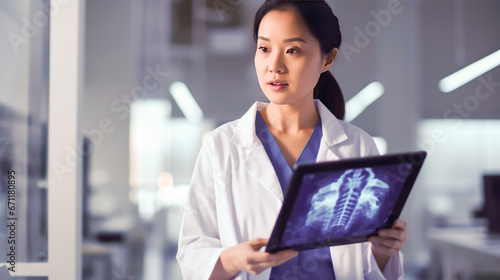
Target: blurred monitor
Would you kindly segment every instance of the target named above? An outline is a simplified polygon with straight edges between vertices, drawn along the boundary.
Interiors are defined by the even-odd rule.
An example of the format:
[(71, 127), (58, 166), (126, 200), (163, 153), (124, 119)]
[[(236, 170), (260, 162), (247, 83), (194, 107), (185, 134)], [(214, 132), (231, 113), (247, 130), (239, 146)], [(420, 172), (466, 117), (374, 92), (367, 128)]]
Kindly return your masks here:
[(489, 231), (493, 233), (500, 233), (500, 179), (500, 175), (483, 175), (484, 193), (484, 207), (485, 215), (488, 220), (489, 227)]

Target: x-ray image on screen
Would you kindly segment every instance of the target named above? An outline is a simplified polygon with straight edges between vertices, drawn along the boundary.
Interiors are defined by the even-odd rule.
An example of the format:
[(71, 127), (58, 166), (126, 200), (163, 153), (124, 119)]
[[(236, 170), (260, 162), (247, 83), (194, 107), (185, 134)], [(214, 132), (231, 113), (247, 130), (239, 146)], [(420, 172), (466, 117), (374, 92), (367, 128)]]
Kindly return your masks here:
[(290, 216), (282, 240), (282, 246), (287, 246), (324, 240), (344, 238), (372, 233), (374, 229), (385, 223), (401, 191), (404, 181), (408, 175), (407, 172), (412, 166), (403, 164), (394, 164), (369, 168), (350, 169), (336, 172), (321, 172), (304, 176), (301, 187)]
[[(306, 220), (306, 225), (320, 228), (323, 234), (327, 234), (332, 230), (338, 233), (348, 232), (358, 223), (362, 221), (367, 222), (375, 218), (375, 214), (383, 202), (379, 199), (385, 197), (385, 193), (389, 190), (388, 184), (376, 177), (371, 168), (359, 168), (361, 169), (346, 170), (338, 180), (319, 189), (317, 193), (312, 196), (311, 201), (311, 205)], [(335, 205), (332, 210), (331, 205)], [(358, 218), (363, 215), (363, 219)]]

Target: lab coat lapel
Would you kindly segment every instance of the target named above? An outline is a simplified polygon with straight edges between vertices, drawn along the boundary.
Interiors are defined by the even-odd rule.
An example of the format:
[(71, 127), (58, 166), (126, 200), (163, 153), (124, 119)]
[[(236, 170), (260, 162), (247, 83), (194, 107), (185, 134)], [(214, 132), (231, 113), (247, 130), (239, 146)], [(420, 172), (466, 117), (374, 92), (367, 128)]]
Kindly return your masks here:
[[(255, 131), (255, 121), (256, 113), (264, 108), (267, 104), (260, 102), (255, 102), (253, 106), (244, 114), (238, 123), (237, 128), (231, 139), (234, 143), (247, 150), (247, 157), (245, 161), (245, 167), (246, 171), (268, 190), (282, 203), (284, 196), (277, 176), (273, 166), (262, 144), (258, 138)], [(322, 130), (323, 136), (318, 153), (317, 162), (342, 159), (343, 157), (335, 146), (340, 143), (347, 140), (347, 136), (339, 121), (320, 100), (314, 100), (315, 104), (319, 112), (322, 124)]]
[(244, 162), (244, 166), (249, 175), (253, 177), (263, 186), (275, 196), (281, 205), (283, 199), (283, 194), (280, 183), (273, 166), (266, 152), (264, 147), (257, 136), (255, 130), (255, 118), (258, 110), (262, 110), (267, 104), (260, 102), (256, 102), (242, 117), (239, 121), (236, 129), (231, 139), (231, 141), (240, 147), (245, 150), (247, 156)]
[[(267, 104), (260, 102), (255, 102), (239, 121), (236, 129), (231, 139), (231, 141), (246, 151), (247, 157), (244, 164), (246, 171), (268, 190), (282, 203), (283, 199), (283, 194), (280, 183), (273, 166), (262, 144), (256, 134), (255, 127), (255, 123), (256, 113), (264, 108)], [(339, 121), (320, 100), (314, 100), (315, 104), (319, 112), (322, 124), (322, 130), (323, 136), (318, 153), (317, 162), (322, 161), (344, 159), (336, 146), (346, 140), (347, 136)]]
[(283, 194), (280, 183), (273, 166), (262, 144), (259, 141), (252, 149), (249, 153), (247, 160), (245, 162), (245, 169), (261, 184), (267, 189), (282, 203), (283, 201)]
[(336, 145), (341, 143), (346, 140), (347, 140), (347, 136), (339, 121), (320, 100), (315, 100), (315, 104), (318, 110), (321, 119), (322, 125), (322, 131), (323, 135), (322, 140), (318, 153), (317, 162), (324, 161), (338, 160), (344, 158), (336, 147)]
[(339, 246), (330, 247), (330, 251), (332, 258), (336, 280), (364, 279), (363, 267), (362, 258), (363, 260), (362, 252), (363, 252), (361, 243), (352, 244)]

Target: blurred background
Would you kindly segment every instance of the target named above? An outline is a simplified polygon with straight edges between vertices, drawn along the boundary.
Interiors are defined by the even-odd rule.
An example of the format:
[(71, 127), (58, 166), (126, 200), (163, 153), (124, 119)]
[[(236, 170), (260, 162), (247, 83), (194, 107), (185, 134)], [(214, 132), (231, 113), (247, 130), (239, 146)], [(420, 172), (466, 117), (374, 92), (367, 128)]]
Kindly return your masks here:
[[(8, 170), (16, 170), (17, 257), (20, 273), (11, 273), (14, 279), (133, 279), (139, 280), (182, 279), (175, 258), (179, 228), (191, 173), (204, 135), (223, 123), (239, 118), (255, 101), (267, 101), (258, 84), (253, 62), (256, 45), (252, 38), (253, 16), (263, 1), (247, 0), (24, 0), (1, 0), (0, 9), (0, 225), (7, 221)], [(339, 20), (344, 41), (331, 70), (338, 80), (347, 102), (347, 120), (374, 136), (382, 154), (422, 149), (428, 151), (428, 157), (402, 214), (408, 225), (408, 239), (404, 248), (406, 279), (500, 279), (500, 90), (500, 2), (495, 0), (328, 0)], [(68, 68), (51, 69), (51, 56), (63, 56), (59, 51), (73, 46), (53, 26), (70, 11), (79, 16), (81, 25), (68, 35), (77, 35), (81, 47), (75, 55), (64, 55)], [(70, 168), (50, 160), (49, 146), (63, 150), (51, 141), (72, 131), (77, 135), (74, 150), (65, 149), (67, 156), (76, 158), (76, 164)], [(65, 250), (57, 241), (49, 242), (51, 232), (71, 241), (77, 256), (67, 255), (77, 265), (73, 268), (53, 263), (50, 252)], [(51, 189), (50, 166), (74, 179), (70, 197)], [(52, 88), (67, 82), (77, 84), (79, 89), (65, 94), (78, 101), (75, 107), (52, 93)], [(8, 227), (0, 228), (0, 265), (8, 265)], [(54, 78), (66, 69), (81, 71), (77, 81)], [(66, 114), (70, 115), (65, 126), (49, 125), (51, 115)], [(55, 207), (68, 207), (76, 211), (60, 219)], [(54, 276), (55, 270), (74, 275), (64, 278)]]

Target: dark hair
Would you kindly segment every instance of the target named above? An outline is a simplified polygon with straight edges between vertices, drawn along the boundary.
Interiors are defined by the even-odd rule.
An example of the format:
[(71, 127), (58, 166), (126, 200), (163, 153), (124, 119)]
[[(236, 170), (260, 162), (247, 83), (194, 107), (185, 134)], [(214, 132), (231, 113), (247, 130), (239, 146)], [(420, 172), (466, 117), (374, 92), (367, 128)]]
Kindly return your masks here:
[[(328, 54), (335, 48), (339, 49), (341, 41), (341, 36), (340, 29), (337, 17), (333, 14), (332, 10), (325, 1), (318, 0), (314, 1), (299, 1), (267, 0), (259, 9), (256, 13), (254, 21), (253, 32), (254, 40), (257, 41), (259, 27), (262, 19), (269, 12), (273, 10), (286, 11), (292, 11), (299, 15), (307, 25), (310, 31), (320, 43), (320, 47), (323, 54)], [(315, 87), (313, 96), (318, 99), (339, 119), (343, 119), (345, 112), (345, 105), (343, 95), (339, 85), (328, 69), (321, 74), (318, 82)]]

